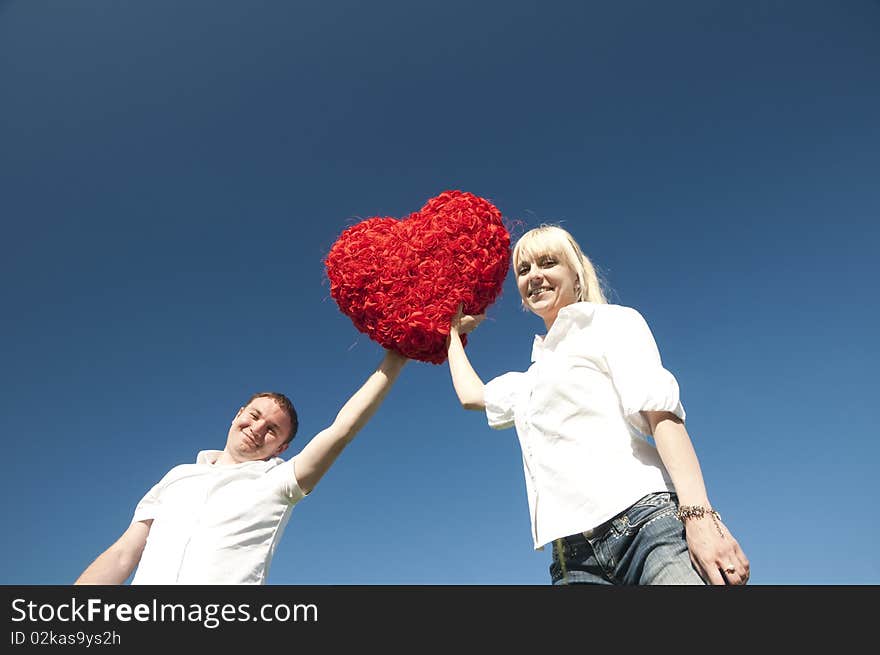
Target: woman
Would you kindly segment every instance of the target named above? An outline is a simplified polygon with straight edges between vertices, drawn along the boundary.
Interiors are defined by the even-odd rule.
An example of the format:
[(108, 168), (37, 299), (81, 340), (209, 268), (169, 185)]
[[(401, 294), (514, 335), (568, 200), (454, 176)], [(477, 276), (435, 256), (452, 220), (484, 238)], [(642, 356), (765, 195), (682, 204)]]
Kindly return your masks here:
[(467, 358), (459, 336), (481, 318), (458, 315), (452, 321), (447, 356), (454, 387), (464, 409), (485, 410), (490, 427), (501, 429), (515, 425), (521, 446), (535, 549), (554, 543), (550, 572), (553, 584), (746, 584), (750, 563), (709, 502), (698, 461), (684, 424), (685, 415), (675, 377), (663, 367), (652, 333), (641, 315), (634, 309), (606, 303), (594, 267), (570, 234), (557, 226), (543, 226), (523, 234), (513, 250), (513, 270), (524, 307), (543, 319), (547, 333), (535, 338), (530, 369), (501, 375), (484, 385)]

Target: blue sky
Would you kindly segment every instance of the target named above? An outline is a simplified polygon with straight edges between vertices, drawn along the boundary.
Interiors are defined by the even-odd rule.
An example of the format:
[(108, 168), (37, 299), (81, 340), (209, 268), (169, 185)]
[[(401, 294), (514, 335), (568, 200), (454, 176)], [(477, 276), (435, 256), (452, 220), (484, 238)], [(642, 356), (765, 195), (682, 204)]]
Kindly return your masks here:
[[(3, 443), (2, 584), (67, 584), (126, 528), (138, 498), (172, 466), (191, 461), (202, 448), (222, 448), (230, 419), (251, 392), (275, 388), (292, 396), (302, 422), (292, 453), (326, 425), (381, 358), (380, 348), (356, 330), (331, 299), (322, 260), (342, 229), (369, 216), (404, 216), (444, 189), (462, 189), (491, 199), (518, 230), (558, 222), (573, 233), (604, 272), (614, 301), (639, 308), (655, 332), (665, 364), (677, 377), (710, 496), (751, 560), (753, 584), (878, 584), (878, 521), (871, 495), (880, 448), (875, 432), (878, 309), (875, 294), (880, 205), (880, 2), (773, 2), (374, 2), (59, 2), (0, 0), (0, 195), (5, 249), (0, 264)], [(268, 577), (271, 584), (548, 584), (549, 553), (532, 550), (520, 453), (514, 431), (492, 432), (481, 414), (459, 410), (446, 367), (411, 361), (381, 409), (311, 495), (296, 507)], [(483, 380), (528, 366), (531, 341), (544, 324), (521, 310), (511, 277), (467, 349)]]

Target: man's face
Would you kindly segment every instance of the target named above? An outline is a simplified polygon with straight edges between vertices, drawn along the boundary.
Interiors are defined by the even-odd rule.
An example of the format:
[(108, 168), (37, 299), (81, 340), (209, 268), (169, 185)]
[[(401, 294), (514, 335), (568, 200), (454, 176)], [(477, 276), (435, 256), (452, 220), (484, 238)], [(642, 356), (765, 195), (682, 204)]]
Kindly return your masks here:
[(279, 455), (288, 447), (287, 438), (291, 431), (291, 422), (289, 417), (271, 397), (259, 397), (250, 401), (248, 405), (239, 410), (232, 423), (227, 437), (226, 450), (236, 461), (247, 461), (262, 460)]

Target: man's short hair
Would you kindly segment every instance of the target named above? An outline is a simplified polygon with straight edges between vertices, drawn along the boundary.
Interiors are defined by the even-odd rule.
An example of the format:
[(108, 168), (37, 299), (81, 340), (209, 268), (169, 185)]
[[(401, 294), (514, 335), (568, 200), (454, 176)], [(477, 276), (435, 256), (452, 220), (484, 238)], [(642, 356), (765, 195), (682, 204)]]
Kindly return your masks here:
[(288, 397), (283, 394), (275, 392), (259, 392), (250, 397), (245, 404), (246, 407), (252, 401), (257, 398), (266, 397), (273, 399), (276, 403), (289, 417), (291, 424), (291, 431), (284, 443), (290, 443), (293, 439), (298, 429), (298, 418), (297, 413), (292, 403)]

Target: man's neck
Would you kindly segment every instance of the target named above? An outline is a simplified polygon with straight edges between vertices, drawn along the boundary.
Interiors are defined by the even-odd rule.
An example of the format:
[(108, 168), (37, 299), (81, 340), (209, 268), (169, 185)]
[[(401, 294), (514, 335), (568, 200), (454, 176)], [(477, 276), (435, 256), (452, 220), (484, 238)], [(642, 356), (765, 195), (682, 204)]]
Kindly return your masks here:
[(238, 460), (230, 453), (225, 449), (218, 457), (215, 461), (213, 465), (222, 466), (226, 466), (233, 465), (241, 463), (248, 460)]
[(219, 466), (225, 466), (234, 465), (251, 461), (267, 461), (273, 457), (271, 457), (262, 460), (244, 459), (238, 459), (233, 454), (226, 450), (223, 450), (213, 464)]

